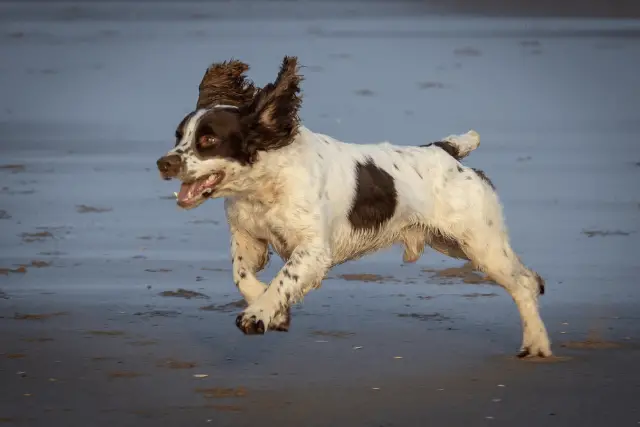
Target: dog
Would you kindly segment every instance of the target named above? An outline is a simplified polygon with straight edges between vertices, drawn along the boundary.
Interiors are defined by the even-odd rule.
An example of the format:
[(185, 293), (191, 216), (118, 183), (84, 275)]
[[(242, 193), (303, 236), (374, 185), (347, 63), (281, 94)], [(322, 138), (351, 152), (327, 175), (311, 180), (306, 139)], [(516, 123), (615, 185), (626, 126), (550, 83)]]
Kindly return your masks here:
[[(286, 56), (275, 81), (259, 89), (244, 75), (249, 66), (237, 60), (215, 64), (208, 68), (202, 80), (195, 110), (185, 116), (177, 127), (175, 146), (156, 162), (161, 178), (182, 181), (176, 204), (185, 209), (192, 209), (211, 198), (222, 198), (231, 236), (230, 249), (233, 267), (233, 280), (249, 306), (236, 318), (236, 326), (246, 334), (264, 334), (266, 330), (289, 330), (289, 307), (319, 285), (330, 268), (395, 244), (404, 245), (404, 262), (416, 262), (427, 246), (452, 257), (471, 261), (475, 268), (484, 272), (510, 294), (519, 309), (523, 335), (518, 357), (547, 357), (552, 355), (550, 341), (538, 308), (538, 296), (544, 292), (544, 279), (524, 265), (511, 247), (500, 201), (493, 185), (483, 172), (464, 166), (460, 161), (480, 143), (474, 132), (421, 146), (397, 146), (390, 143), (364, 144), (347, 143), (310, 130), (303, 125), (298, 115), (302, 103), (300, 66), (296, 57)], [(269, 245), (286, 262), (267, 287), (255, 276), (269, 261)]]

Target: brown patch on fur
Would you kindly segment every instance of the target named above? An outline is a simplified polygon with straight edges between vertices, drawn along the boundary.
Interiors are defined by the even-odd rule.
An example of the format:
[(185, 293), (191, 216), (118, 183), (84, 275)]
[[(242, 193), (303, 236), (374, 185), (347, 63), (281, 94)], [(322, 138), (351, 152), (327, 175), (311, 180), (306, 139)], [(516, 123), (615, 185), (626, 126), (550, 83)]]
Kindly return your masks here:
[(476, 175), (488, 184), (491, 188), (495, 190), (496, 188), (495, 186), (485, 173), (481, 170), (473, 168), (472, 169), (476, 174)]
[(267, 84), (256, 96), (250, 105), (241, 108), (242, 127), (245, 131), (244, 148), (248, 155), (251, 162), (253, 162), (258, 151), (266, 151), (279, 149), (290, 144), (296, 136), (299, 126), (298, 112), (302, 102), (300, 84), (303, 78), (299, 73), (299, 67), (297, 57), (285, 56), (275, 82)]
[(353, 229), (359, 230), (366, 229), (377, 229), (385, 224), (394, 215), (397, 205), (397, 192), (394, 178), (387, 172), (375, 164), (371, 158), (367, 158), (364, 163), (359, 162), (355, 163), (356, 190), (352, 206), (347, 217)]
[(212, 64), (206, 71), (199, 86), (199, 95), (195, 109), (210, 108), (217, 104), (224, 104), (238, 107), (250, 103), (254, 96), (256, 89), (253, 83), (243, 74), (249, 69), (248, 65), (238, 60), (232, 59), (231, 60)]
[(460, 159), (465, 156), (461, 156), (459, 152), (458, 147), (454, 145), (448, 141), (439, 141), (435, 142), (429, 143), (419, 147), (425, 147), (436, 146), (440, 148), (457, 160), (461, 160)]

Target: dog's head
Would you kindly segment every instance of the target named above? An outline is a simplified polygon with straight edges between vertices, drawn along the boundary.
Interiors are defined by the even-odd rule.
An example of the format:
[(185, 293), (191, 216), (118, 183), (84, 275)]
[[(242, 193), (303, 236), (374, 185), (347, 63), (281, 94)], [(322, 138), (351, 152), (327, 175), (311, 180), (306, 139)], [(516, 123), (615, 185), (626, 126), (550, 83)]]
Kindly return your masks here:
[(299, 83), (303, 79), (298, 73), (297, 57), (285, 57), (278, 75), (275, 81), (258, 90), (245, 77), (244, 72), (250, 67), (236, 60), (212, 65), (207, 71), (200, 86), (200, 93), (196, 110), (186, 115), (177, 127), (175, 147), (156, 162), (162, 179), (178, 178), (182, 183), (177, 199), (178, 205), (186, 209), (194, 208), (209, 198), (229, 196), (250, 190), (247, 186), (251, 186), (251, 173), (261, 151), (271, 151), (291, 144), (296, 136), (299, 124), (298, 113), (301, 102)]

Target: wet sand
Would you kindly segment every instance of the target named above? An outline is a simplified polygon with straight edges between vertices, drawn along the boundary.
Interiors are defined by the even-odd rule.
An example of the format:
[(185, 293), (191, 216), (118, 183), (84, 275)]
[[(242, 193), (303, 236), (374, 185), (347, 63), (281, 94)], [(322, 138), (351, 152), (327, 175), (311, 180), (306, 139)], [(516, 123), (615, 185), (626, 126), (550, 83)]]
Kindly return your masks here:
[[(640, 172), (638, 67), (640, 23), (633, 21), (446, 17), (376, 17), (384, 5), (364, 17), (316, 18), (223, 21), (211, 16), (137, 23), (128, 19), (44, 19), (19, 14), (0, 31), (0, 70), (0, 236), (0, 424), (26, 426), (269, 425), (292, 426), (438, 426), (483, 425), (618, 426), (639, 424), (640, 356), (639, 220), (640, 197), (635, 189)], [(484, 170), (498, 186), (514, 246), (524, 261), (547, 280), (547, 292), (540, 300), (556, 357), (545, 362), (514, 360), (521, 334), (516, 307), (503, 290), (459, 261), (447, 259), (430, 250), (415, 264), (403, 265), (401, 248), (393, 248), (333, 269), (321, 287), (293, 309), (291, 332), (246, 338), (235, 328), (234, 319), (243, 306), (231, 279), (227, 230), (220, 201), (211, 201), (191, 212), (179, 211), (171, 197), (176, 185), (159, 180), (154, 160), (170, 147), (175, 125), (194, 106), (198, 81), (209, 62), (234, 56), (252, 64), (251, 76), (261, 85), (274, 78), (283, 54), (297, 54), (305, 66), (303, 121), (312, 129), (352, 141), (418, 144), (475, 128), (483, 142), (465, 163)], [(261, 276), (267, 281), (283, 263), (275, 258)]]

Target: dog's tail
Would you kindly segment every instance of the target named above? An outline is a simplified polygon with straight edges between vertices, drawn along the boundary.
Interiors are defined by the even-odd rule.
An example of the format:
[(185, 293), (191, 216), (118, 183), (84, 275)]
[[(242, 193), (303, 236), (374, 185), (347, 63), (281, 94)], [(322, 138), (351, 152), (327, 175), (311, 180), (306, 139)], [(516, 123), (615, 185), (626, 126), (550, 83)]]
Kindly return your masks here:
[(421, 147), (437, 146), (445, 151), (457, 160), (460, 160), (469, 155), (469, 153), (477, 148), (480, 144), (480, 136), (476, 131), (471, 130), (466, 133), (458, 135), (450, 135), (439, 141), (430, 143), (425, 145), (421, 145)]

